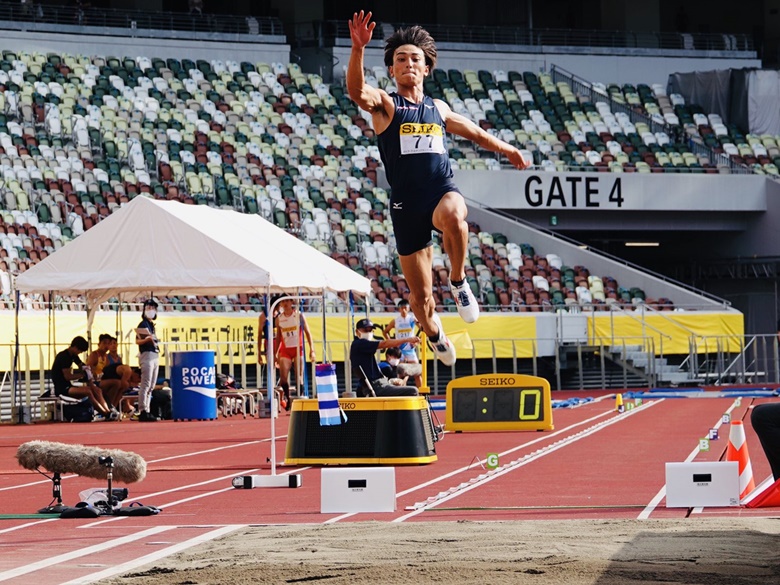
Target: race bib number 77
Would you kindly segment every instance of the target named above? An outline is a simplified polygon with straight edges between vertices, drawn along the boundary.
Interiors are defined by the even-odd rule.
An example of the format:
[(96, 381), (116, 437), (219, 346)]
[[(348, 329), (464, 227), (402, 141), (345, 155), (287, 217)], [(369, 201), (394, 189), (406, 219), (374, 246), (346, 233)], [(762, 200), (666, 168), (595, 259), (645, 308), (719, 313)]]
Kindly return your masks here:
[(438, 124), (403, 123), (400, 127), (400, 147), (402, 155), (427, 153), (444, 154), (445, 152), (442, 127)]

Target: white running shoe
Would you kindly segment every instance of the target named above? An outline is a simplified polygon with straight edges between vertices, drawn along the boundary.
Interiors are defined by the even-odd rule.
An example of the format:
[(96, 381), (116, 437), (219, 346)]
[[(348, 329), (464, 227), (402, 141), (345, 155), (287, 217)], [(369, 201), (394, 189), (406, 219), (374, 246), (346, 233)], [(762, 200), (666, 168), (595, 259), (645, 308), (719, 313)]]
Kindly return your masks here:
[(476, 299), (468, 282), (465, 279), (461, 286), (454, 286), (450, 280), (451, 291), (460, 317), (467, 323), (474, 323), (479, 317), (479, 307)]
[(438, 341), (434, 343), (428, 339), (428, 342), (431, 348), (439, 360), (446, 366), (451, 366), (455, 364), (456, 360), (456, 351), (453, 344), (445, 335), (441, 321), (438, 315), (434, 313), (433, 319), (437, 326), (439, 331), (439, 337)]

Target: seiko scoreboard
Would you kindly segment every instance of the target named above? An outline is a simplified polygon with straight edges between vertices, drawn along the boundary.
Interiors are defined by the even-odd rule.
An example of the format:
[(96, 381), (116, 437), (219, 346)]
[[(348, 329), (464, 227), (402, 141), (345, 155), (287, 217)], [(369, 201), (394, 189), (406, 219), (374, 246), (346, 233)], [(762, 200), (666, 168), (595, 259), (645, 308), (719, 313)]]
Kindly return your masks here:
[(446, 431), (487, 431), (532, 430), (541, 431), (553, 429), (550, 384), (545, 378), (515, 374), (486, 374), (455, 379), (448, 384), (446, 394)]

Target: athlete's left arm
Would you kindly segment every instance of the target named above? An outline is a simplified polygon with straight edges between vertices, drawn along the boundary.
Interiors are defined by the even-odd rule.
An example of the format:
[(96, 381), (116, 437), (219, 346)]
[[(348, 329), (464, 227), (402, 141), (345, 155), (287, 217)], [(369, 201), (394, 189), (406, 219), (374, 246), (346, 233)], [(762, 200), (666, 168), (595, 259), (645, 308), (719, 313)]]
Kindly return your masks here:
[(302, 312), (301, 314), (301, 320), (305, 337), (309, 344), (310, 350), (310, 357), (312, 360), (315, 358), (316, 354), (311, 332), (307, 321)]
[(529, 166), (530, 162), (525, 160), (520, 151), (511, 145), (490, 134), (467, 118), (452, 111), (445, 101), (434, 100), (438, 110), (445, 122), (447, 131), (474, 142), (484, 148), (503, 155), (517, 168), (521, 170)]

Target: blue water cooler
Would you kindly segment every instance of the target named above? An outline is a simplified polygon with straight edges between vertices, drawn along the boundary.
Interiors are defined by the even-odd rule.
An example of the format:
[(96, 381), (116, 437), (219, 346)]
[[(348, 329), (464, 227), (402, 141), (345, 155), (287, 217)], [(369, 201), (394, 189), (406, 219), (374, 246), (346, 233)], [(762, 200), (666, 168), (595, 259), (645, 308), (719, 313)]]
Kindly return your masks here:
[(215, 380), (215, 355), (213, 351), (184, 351), (170, 353), (172, 401), (172, 416), (174, 420), (201, 420), (217, 418), (217, 406)]

